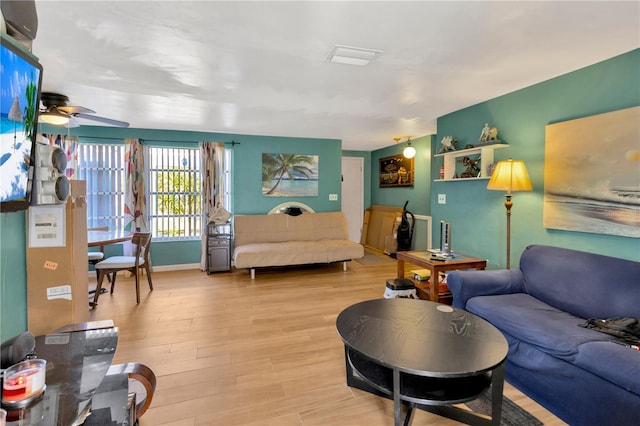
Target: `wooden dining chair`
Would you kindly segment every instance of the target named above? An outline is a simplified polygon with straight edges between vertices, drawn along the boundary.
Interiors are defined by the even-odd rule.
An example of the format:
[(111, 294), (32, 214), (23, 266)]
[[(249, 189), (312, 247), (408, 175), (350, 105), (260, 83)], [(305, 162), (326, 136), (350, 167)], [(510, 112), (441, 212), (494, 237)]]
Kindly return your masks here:
[(125, 364), (117, 364), (110, 367), (107, 374), (127, 374), (129, 381), (129, 391), (136, 393), (135, 417), (137, 421), (147, 410), (151, 404), (156, 387), (157, 380), (154, 372), (146, 365), (139, 363), (127, 363)]
[(113, 294), (116, 281), (117, 272), (122, 271), (129, 271), (135, 276), (136, 294), (136, 300), (139, 305), (140, 301), (139, 277), (141, 270), (146, 271), (149, 287), (152, 292), (153, 288), (151, 275), (150, 252), (151, 233), (137, 232), (133, 234), (131, 241), (135, 248), (135, 256), (115, 256), (109, 257), (102, 261), (97, 263), (95, 267), (98, 272), (98, 281), (92, 305), (93, 307), (97, 306), (97, 302), (102, 288), (102, 284), (105, 276), (111, 276), (111, 288), (110, 293)]
[[(99, 246), (99, 251), (88, 251), (88, 260), (89, 264), (94, 266), (98, 263), (103, 260), (105, 256), (104, 251), (104, 246)], [(108, 226), (104, 226), (101, 227), (88, 228), (87, 231), (108, 231)], [(96, 275), (98, 272), (96, 269)]]

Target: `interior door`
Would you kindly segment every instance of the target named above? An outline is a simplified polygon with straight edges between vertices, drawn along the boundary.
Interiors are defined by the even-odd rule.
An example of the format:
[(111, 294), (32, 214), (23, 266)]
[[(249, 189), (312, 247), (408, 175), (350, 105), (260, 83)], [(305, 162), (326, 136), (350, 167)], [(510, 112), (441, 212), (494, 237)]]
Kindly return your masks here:
[(342, 157), (342, 200), (341, 207), (347, 218), (349, 231), (349, 240), (360, 243), (361, 234), (363, 222), (364, 200), (364, 158), (360, 157)]

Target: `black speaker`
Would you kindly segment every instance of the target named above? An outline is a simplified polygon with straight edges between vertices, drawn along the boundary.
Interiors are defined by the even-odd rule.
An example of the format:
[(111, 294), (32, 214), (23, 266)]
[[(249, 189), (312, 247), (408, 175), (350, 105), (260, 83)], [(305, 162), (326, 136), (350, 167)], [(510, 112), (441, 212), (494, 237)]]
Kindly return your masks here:
[(1, 0), (0, 7), (2, 14), (7, 26), (7, 34), (17, 39), (34, 40), (37, 32), (38, 22), (35, 0)]
[(65, 152), (59, 147), (46, 144), (35, 143), (35, 159), (34, 176), (32, 186), (32, 192), (31, 205), (40, 205), (61, 204), (66, 202), (70, 194), (70, 183), (65, 174), (67, 163)]

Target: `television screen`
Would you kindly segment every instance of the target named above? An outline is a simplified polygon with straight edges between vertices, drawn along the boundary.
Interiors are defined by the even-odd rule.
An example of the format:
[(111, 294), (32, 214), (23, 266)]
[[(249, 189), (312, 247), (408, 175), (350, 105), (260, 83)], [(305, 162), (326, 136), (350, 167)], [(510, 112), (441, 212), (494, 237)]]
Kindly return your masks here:
[(3, 34), (1, 38), (0, 59), (0, 117), (1, 121), (0, 132), (0, 211), (5, 212), (23, 210), (28, 208), (30, 200), (30, 181), (33, 146), (36, 137), (42, 74), (42, 67), (36, 59)]

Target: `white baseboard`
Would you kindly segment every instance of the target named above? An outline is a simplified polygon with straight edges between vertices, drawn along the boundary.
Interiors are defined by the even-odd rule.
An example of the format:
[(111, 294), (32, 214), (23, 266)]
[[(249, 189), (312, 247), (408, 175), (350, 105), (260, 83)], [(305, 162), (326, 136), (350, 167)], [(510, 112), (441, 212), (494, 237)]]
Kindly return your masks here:
[[(162, 272), (182, 270), (187, 270), (200, 269), (200, 263), (193, 263), (191, 264), (178, 264), (170, 265), (152, 266), (152, 272)], [(90, 271), (88, 275), (90, 278), (95, 279), (96, 275), (95, 271)], [(117, 273), (120, 275), (129, 274), (128, 272), (124, 271)]]
[(152, 266), (152, 271), (156, 272), (161, 272), (181, 270), (185, 270), (200, 269), (200, 263), (193, 263), (191, 264), (180, 264), (168, 265), (156, 266)]

